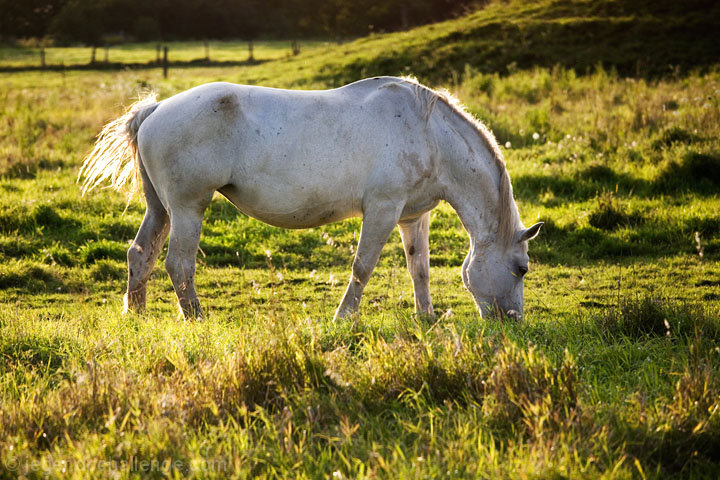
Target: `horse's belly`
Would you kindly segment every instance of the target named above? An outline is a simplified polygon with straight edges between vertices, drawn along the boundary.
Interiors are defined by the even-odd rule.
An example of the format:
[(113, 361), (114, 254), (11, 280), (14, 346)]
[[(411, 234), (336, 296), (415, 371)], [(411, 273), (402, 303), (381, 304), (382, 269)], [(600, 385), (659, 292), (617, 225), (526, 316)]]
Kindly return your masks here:
[(319, 196), (315, 195), (299, 195), (295, 192), (291, 192), (274, 189), (259, 192), (252, 189), (236, 185), (227, 185), (219, 190), (227, 199), (243, 212), (252, 217), (274, 226), (285, 228), (311, 228), (362, 214), (360, 206), (361, 202), (350, 195)]

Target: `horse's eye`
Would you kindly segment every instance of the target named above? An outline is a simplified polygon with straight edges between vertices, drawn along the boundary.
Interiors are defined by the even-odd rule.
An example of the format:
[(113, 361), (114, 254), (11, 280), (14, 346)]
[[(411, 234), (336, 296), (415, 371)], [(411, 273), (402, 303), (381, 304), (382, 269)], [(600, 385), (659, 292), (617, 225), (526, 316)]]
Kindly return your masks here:
[(528, 271), (528, 267), (526, 266), (519, 266), (518, 268), (519, 274), (521, 277), (525, 275)]

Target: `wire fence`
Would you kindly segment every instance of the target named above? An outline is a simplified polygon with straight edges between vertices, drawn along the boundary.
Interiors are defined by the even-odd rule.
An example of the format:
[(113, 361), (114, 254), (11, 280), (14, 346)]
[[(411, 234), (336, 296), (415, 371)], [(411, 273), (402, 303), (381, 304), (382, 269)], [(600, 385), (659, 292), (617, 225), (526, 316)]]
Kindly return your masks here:
[(165, 44), (128, 44), (82, 47), (0, 47), (0, 71), (56, 70), (109, 69), (138, 68), (162, 68), (165, 73), (173, 66), (237, 65), (254, 64), (299, 55), (302, 51), (316, 49), (329, 42), (315, 41), (303, 42), (302, 46), (298, 41), (232, 41), (221, 42), (173, 42)]

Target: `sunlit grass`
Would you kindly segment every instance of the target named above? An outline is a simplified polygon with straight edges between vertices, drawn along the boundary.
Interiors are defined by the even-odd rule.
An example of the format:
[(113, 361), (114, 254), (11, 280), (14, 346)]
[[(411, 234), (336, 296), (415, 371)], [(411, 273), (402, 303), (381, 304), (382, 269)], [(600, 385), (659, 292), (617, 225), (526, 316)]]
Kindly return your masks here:
[[(479, 319), (461, 287), (457, 268), (435, 268), (432, 285), (440, 312), (453, 311), (435, 323), (412, 319), (408, 310), (412, 303), (409, 280), (399, 266), (379, 269), (370, 286), (360, 319), (335, 324), (330, 315), (343, 289), (328, 274), (345, 275), (347, 270), (283, 270), (280, 277), (266, 270), (202, 269), (198, 283), (209, 311), (208, 320), (188, 323), (177, 321), (168, 281), (160, 272), (152, 283), (149, 315), (120, 317), (120, 280), (94, 284), (86, 294), (74, 295), (71, 310), (66, 295), (3, 296), (8, 309), (2, 313), (3, 401), (0, 417), (4, 429), (3, 458), (29, 465), (44, 458), (45, 467), (35, 470), (60, 476), (51, 463), (66, 460), (70, 472), (82, 478), (90, 467), (76, 460), (174, 459), (201, 476), (214, 473), (210, 460), (218, 460), (218, 476), (256, 474), (285, 476), (298, 469), (311, 477), (339, 471), (345, 476), (475, 475), (488, 473), (515, 478), (527, 473), (595, 476), (614, 470), (637, 475), (637, 467), (628, 454), (641, 459), (640, 468), (710, 470), (717, 438), (717, 352), (713, 349), (720, 330), (717, 308), (686, 309), (698, 299), (678, 300), (662, 295), (678, 293), (677, 289), (644, 293), (638, 278), (658, 265), (650, 263), (638, 268), (600, 265), (577, 268), (538, 266), (531, 285), (527, 321), (519, 325)], [(672, 284), (679, 266), (671, 262), (653, 281)], [(648, 315), (664, 319), (656, 329), (643, 329)], [(688, 457), (666, 456), (667, 449), (678, 449)], [(697, 269), (692, 263), (682, 265), (684, 272)], [(93, 463), (96, 474), (103, 475), (102, 465)], [(592, 299), (592, 306), (582, 307), (582, 298)]]

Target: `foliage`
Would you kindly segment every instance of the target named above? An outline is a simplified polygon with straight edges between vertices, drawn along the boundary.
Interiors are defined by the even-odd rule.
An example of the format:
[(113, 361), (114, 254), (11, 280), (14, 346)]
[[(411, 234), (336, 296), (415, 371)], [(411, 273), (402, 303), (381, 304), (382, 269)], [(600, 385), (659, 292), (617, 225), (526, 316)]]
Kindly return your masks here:
[(106, 9), (110, 2), (104, 1), (68, 0), (54, 17), (51, 22), (47, 33), (54, 35), (60, 42), (78, 41), (91, 45), (100, 45), (105, 30), (103, 24), (109, 13)]
[(301, 36), (331, 36), (363, 35), (375, 31), (394, 30), (448, 18), (479, 2), (472, 0), (387, 0), (380, 2), (373, 0), (302, 0), (275, 0), (268, 2), (253, 0), (177, 0), (170, 2), (146, 2), (135, 0), (45, 0), (33, 2), (15, 2), (8, 0), (0, 0), (3, 17), (0, 23), (0, 37), (53, 35), (59, 42), (77, 41), (96, 45), (103, 37), (119, 32), (131, 32), (139, 40), (160, 39), (236, 38), (253, 39), (260, 35), (290, 38)]

